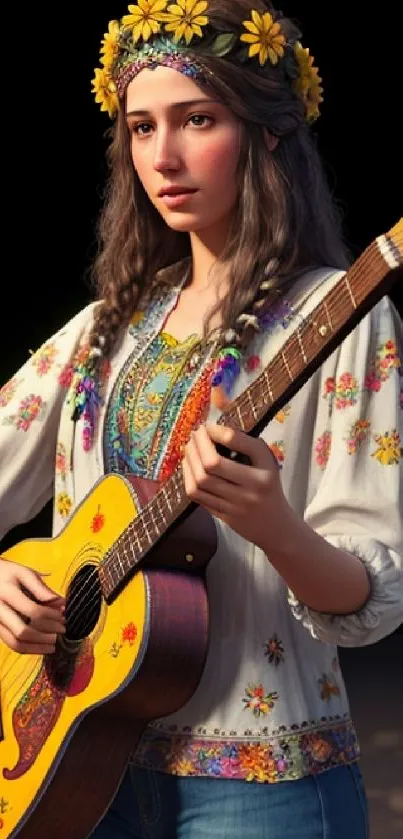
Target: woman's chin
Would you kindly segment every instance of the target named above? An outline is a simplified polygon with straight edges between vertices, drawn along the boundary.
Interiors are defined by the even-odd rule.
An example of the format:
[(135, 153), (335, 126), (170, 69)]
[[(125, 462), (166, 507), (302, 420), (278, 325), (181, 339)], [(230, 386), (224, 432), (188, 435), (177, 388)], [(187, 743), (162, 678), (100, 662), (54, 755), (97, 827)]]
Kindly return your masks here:
[(176, 211), (164, 215), (164, 220), (168, 227), (177, 232), (189, 233), (193, 232), (197, 232), (198, 229), (202, 229), (205, 226), (199, 216), (195, 214)]

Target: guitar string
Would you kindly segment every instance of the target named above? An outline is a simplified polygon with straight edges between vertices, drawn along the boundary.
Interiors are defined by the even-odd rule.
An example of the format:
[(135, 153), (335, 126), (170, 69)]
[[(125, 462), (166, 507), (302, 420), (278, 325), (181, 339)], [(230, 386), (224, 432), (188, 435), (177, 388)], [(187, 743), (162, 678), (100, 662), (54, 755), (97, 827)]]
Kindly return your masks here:
[[(11, 651), (4, 661), (5, 664), (9, 656), (14, 656), (7, 671), (1, 674), (2, 698), (6, 697), (7, 693), (17, 681), (20, 674), (13, 675), (8, 686), (6, 680), (16, 666), (21, 663), (25, 666), (26, 656), (17, 655)], [(7, 710), (17, 695), (21, 693), (21, 689), (27, 684), (41, 658), (41, 655), (33, 655), (34, 660), (31, 668), (25, 677), (22, 683), (19, 683), (15, 691), (11, 696), (9, 700), (4, 706)], [(31, 656), (30, 659), (32, 661)]]

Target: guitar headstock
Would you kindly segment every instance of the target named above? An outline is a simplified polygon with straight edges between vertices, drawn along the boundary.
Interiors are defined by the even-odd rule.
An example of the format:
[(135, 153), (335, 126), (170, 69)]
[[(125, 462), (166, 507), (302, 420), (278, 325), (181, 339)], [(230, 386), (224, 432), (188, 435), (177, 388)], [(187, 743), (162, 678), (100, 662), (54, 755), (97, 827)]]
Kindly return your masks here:
[(400, 257), (400, 260), (403, 261), (403, 217), (401, 217), (397, 223), (390, 230), (386, 235), (389, 241), (394, 245), (398, 252)]

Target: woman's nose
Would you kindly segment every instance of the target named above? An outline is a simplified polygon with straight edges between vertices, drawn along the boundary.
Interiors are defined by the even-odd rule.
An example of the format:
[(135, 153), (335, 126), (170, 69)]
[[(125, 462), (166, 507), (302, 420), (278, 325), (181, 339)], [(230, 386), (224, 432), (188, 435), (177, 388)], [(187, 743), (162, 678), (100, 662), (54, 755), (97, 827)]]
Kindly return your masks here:
[(182, 163), (180, 151), (177, 141), (170, 133), (165, 131), (157, 135), (154, 156), (154, 169), (159, 172), (170, 171), (178, 171), (181, 167)]

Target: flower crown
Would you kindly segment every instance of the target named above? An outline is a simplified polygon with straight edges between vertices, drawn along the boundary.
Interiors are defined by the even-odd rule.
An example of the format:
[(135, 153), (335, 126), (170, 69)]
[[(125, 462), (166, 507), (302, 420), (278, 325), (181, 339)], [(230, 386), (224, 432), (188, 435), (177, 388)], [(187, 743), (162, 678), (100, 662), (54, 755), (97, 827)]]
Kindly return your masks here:
[(323, 102), (321, 80), (308, 49), (304, 48), (299, 40), (288, 40), (282, 28), (280, 15), (252, 10), (250, 18), (242, 23), (245, 31), (217, 33), (210, 24), (208, 13), (209, 0), (177, 0), (176, 4), (165, 0), (138, 0), (135, 4), (129, 5), (128, 12), (120, 21), (114, 20), (110, 22), (101, 47), (101, 68), (97, 68), (92, 83), (96, 101), (111, 118), (116, 115), (128, 84), (145, 67), (169, 66), (195, 79), (202, 79), (205, 72), (196, 57), (213, 56), (244, 63), (250, 60), (258, 61), (262, 71), (268, 63), (273, 66), (283, 63), (294, 90), (304, 102), (308, 122), (312, 122), (319, 117), (319, 104)]

